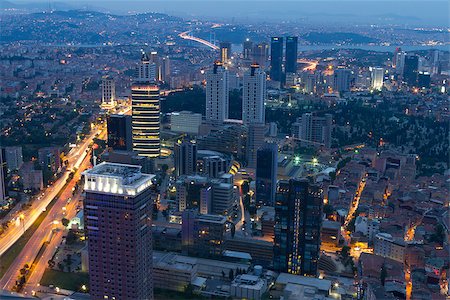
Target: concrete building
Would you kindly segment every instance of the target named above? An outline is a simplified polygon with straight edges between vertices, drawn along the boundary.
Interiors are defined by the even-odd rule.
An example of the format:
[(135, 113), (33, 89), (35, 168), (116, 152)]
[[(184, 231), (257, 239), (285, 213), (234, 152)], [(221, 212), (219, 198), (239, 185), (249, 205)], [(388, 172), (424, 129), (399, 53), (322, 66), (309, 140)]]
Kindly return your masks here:
[(288, 73), (295, 74), (297, 71), (297, 66), (298, 44), (298, 37), (289, 36), (291, 37), (286, 37), (286, 41), (285, 66), (285, 70), (286, 74)]
[(20, 178), (23, 185), (23, 189), (25, 190), (29, 190), (36, 191), (41, 190), (44, 188), (43, 181), (43, 171), (41, 170), (36, 170), (35, 171), (33, 162), (28, 162), (23, 164), (19, 171)]
[(202, 175), (207, 177), (214, 178), (218, 178), (224, 174), (229, 172), (233, 161), (231, 156), (226, 154), (215, 151), (207, 150), (197, 150), (197, 172)]
[(376, 219), (372, 219), (365, 217), (361, 216), (357, 216), (355, 222), (355, 232), (360, 232), (365, 236), (367, 236), (370, 242), (374, 240), (375, 235), (379, 233), (380, 226), (380, 222)]
[(339, 92), (349, 92), (352, 84), (352, 80), (353, 72), (349, 69), (341, 68), (339, 68), (334, 71), (333, 80), (333, 90)]
[(221, 123), (228, 118), (229, 110), (229, 80), (228, 71), (224, 67), (222, 63), (218, 61), (214, 63), (213, 69), (208, 71), (206, 75), (206, 119), (211, 121)]
[(202, 114), (195, 113), (188, 111), (181, 111), (179, 112), (172, 112), (170, 116), (171, 124), (171, 131), (179, 133), (185, 133), (190, 134), (197, 135), (199, 131), (199, 127), (202, 122)]
[(18, 170), (20, 169), (23, 163), (22, 147), (20, 146), (13, 146), (9, 147), (5, 147), (4, 150), (4, 160), (6, 163), (7, 167), (9, 171)]
[(266, 280), (258, 276), (247, 274), (241, 274), (234, 278), (231, 284), (231, 296), (241, 299), (246, 299), (261, 300), (262, 296), (267, 290), (268, 286)]
[(317, 147), (322, 146), (329, 148), (331, 147), (332, 118), (332, 114), (327, 114), (323, 117), (316, 116), (312, 113), (304, 113), (301, 117), (297, 118), (296, 122), (292, 124), (292, 131), (294, 138), (299, 139), (301, 145)]
[(255, 168), (257, 160), (257, 151), (263, 146), (264, 142), (264, 137), (266, 129), (265, 124), (261, 123), (253, 123), (248, 126), (248, 134), (246, 152), (246, 156), (247, 166), (251, 168)]
[(225, 64), (227, 64), (231, 59), (232, 55), (231, 42), (220, 42), (220, 57), (219, 59)]
[(266, 74), (260, 69), (258, 64), (252, 64), (248, 73), (244, 74), (243, 79), (243, 90), (242, 119), (245, 125), (246, 124), (260, 123), (265, 124), (265, 111), (266, 89)]
[(271, 50), (270, 78), (271, 80), (281, 82), (283, 78), (283, 72), (282, 68), (283, 60), (283, 37), (272, 37), (271, 40), (271, 47), (270, 52)]
[(90, 296), (94, 299), (153, 299), (152, 242), (151, 221), (153, 200), (152, 193), (152, 179), (155, 175), (143, 174), (138, 166), (109, 163), (102, 163), (84, 172), (84, 188), (86, 195), (84, 200), (85, 220), (89, 251)]
[(189, 260), (180, 258), (177, 254), (168, 252), (162, 255), (153, 255), (153, 273), (154, 287), (156, 288), (184, 292), (187, 285), (192, 284), (197, 276), (198, 269), (196, 260), (194, 259)]
[(102, 105), (104, 106), (113, 107), (115, 103), (116, 99), (116, 95), (115, 82), (113, 78), (109, 76), (104, 76), (102, 79), (101, 87), (102, 95)]
[(154, 159), (149, 158), (145, 156), (140, 156), (137, 152), (133, 151), (114, 150), (101, 154), (101, 160), (108, 162), (114, 163), (134, 165), (141, 166), (141, 172), (147, 174), (152, 174), (155, 169), (155, 163)]
[(157, 73), (156, 68), (156, 64), (153, 60), (154, 58), (154, 54), (149, 57), (147, 53), (143, 53), (141, 59), (141, 60), (136, 69), (136, 82), (147, 83), (153, 83), (156, 81)]
[(256, 184), (255, 188), (256, 196), (256, 202), (263, 205), (273, 206), (275, 202), (275, 197), (277, 180), (278, 164), (278, 148), (277, 144), (273, 143), (271, 144), (266, 144), (261, 148), (257, 152), (256, 175)]
[(179, 207), (179, 211), (183, 211), (187, 209), (195, 209), (203, 214), (207, 214), (211, 212), (212, 192), (212, 185), (208, 178), (196, 175), (198, 176), (181, 176), (176, 182), (176, 199)]
[(235, 201), (234, 194), (234, 187), (232, 183), (226, 183), (219, 179), (219, 180), (215, 179), (213, 183), (212, 188), (212, 192), (211, 209), (212, 213), (219, 214), (227, 215), (227, 214), (231, 213), (232, 207)]
[(379, 233), (375, 235), (374, 248), (374, 254), (384, 257), (403, 263), (405, 258), (405, 251), (406, 245), (403, 239), (396, 239), (391, 235), (387, 233)]

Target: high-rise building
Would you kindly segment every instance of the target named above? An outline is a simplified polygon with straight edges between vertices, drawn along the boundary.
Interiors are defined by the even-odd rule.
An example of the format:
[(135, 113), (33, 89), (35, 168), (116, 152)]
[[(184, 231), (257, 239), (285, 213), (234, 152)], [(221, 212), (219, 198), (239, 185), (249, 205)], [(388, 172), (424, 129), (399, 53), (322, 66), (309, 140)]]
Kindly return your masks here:
[(0, 148), (0, 202), (3, 206), (3, 201), (5, 200), (6, 196), (6, 181), (5, 179), (7, 175), (6, 172), (7, 167), (6, 166), (6, 162), (3, 157), (4, 153), (4, 149), (2, 148)]
[(418, 75), (418, 83), (417, 85), (419, 88), (426, 89), (430, 88), (431, 80), (431, 76), (429, 72), (419, 72)]
[(256, 176), (256, 201), (257, 203), (269, 206), (273, 206), (275, 202), (275, 198), (277, 178), (278, 156), (278, 148), (277, 144), (273, 143), (268, 143), (258, 150), (257, 151)]
[[(217, 214), (221, 214), (225, 215), (230, 214), (234, 203), (234, 188), (233, 183), (226, 182), (221, 178), (219, 179), (214, 179), (212, 187), (211, 208), (212, 213)], [(226, 174), (222, 176), (226, 176)]]
[(176, 176), (187, 175), (193, 175), (196, 173), (197, 163), (197, 146), (196, 142), (185, 139), (174, 144), (174, 160), (175, 170)]
[(261, 66), (266, 66), (269, 54), (269, 45), (266, 43), (261, 43), (253, 46), (252, 54), (253, 60), (253, 62), (255, 62), (259, 64)]
[(394, 52), (393, 55), (392, 63), (392, 67), (395, 68), (397, 67), (398, 56), (398, 52), (399, 53), (402, 51), (400, 47), (397, 47)]
[(297, 64), (298, 44), (298, 37), (286, 37), (286, 52), (285, 56), (286, 56), (285, 68), (285, 72), (288, 73), (296, 73), (297, 71)]
[(214, 64), (213, 69), (207, 72), (206, 77), (206, 119), (212, 121), (221, 123), (228, 118), (229, 108), (229, 84), (228, 71), (224, 67), (222, 63), (217, 60)]
[(266, 89), (266, 74), (260, 69), (258, 64), (252, 64), (249, 72), (243, 75), (243, 97), (242, 116), (244, 124), (259, 123), (265, 123), (265, 111)]
[(199, 128), (202, 122), (202, 115), (198, 113), (194, 113), (190, 111), (182, 111), (178, 112), (172, 112), (170, 116), (170, 120), (171, 130), (172, 131), (180, 133), (192, 134), (197, 135), (199, 131)]
[[(155, 82), (157, 74), (156, 67), (156, 63), (152, 61), (146, 53), (143, 53), (141, 59), (141, 60), (137, 67), (136, 72), (136, 82), (145, 82), (143, 83)], [(154, 60), (154, 55), (152, 57)]]
[(109, 76), (104, 76), (102, 79), (102, 85), (101, 83), (102, 93), (102, 105), (109, 106), (114, 106), (114, 105), (116, 98), (115, 82), (113, 78)]
[(380, 67), (373, 67), (371, 73), (371, 88), (375, 90), (381, 90), (383, 86), (384, 76), (384, 69)]
[(107, 146), (115, 150), (123, 150), (130, 151), (133, 149), (132, 136), (132, 116), (130, 115), (111, 114), (107, 116)]
[(265, 124), (261, 123), (250, 123), (248, 126), (248, 134), (246, 154), (247, 166), (251, 168), (255, 168), (257, 159), (257, 150), (263, 146), (264, 142), (264, 137), (266, 129)]
[(324, 146), (329, 149), (331, 146), (332, 118), (332, 114), (327, 114), (323, 117), (316, 116), (312, 113), (304, 113), (301, 117), (297, 118), (297, 120), (292, 126), (292, 131), (294, 138), (298, 138), (302, 145), (309, 146)]
[(282, 73), (283, 51), (283, 38), (281, 37), (272, 37), (271, 40), (271, 61), (270, 76), (271, 80), (281, 82), (282, 80)]
[(22, 147), (20, 146), (10, 146), (4, 148), (4, 161), (6, 161), (7, 168), (11, 171), (20, 169), (20, 168), (23, 164), (23, 160)]
[(353, 73), (351, 70), (343, 68), (339, 68), (334, 71), (333, 82), (333, 89), (338, 92), (345, 92), (350, 91), (350, 89), (352, 82), (352, 77)]
[(220, 57), (221, 61), (225, 64), (229, 62), (230, 61), (232, 52), (231, 51), (231, 43), (229, 42), (220, 42)]
[(133, 150), (138, 152), (140, 155), (150, 157), (159, 157), (160, 153), (160, 93), (159, 88), (156, 84), (152, 83), (154, 80), (154, 76), (150, 74), (149, 67), (151, 64), (148, 56), (144, 54), (138, 69), (138, 76), (131, 89), (132, 109), (132, 128)]
[(168, 82), (170, 79), (170, 60), (169, 56), (165, 56), (161, 58), (160, 63), (160, 69), (159, 74), (160, 72), (160, 76), (159, 80), (164, 82)]
[(411, 86), (416, 86), (417, 84), (418, 72), (419, 61), (419, 57), (416, 55), (406, 55), (404, 62), (403, 71), (403, 81), (407, 83), (407, 84)]
[(251, 59), (252, 55), (253, 46), (253, 42), (251, 41), (247, 38), (243, 43), (243, 57), (246, 61), (247, 60)]
[(315, 184), (311, 184), (307, 179), (290, 179), (292, 180), (279, 182), (276, 198), (275, 209), (275, 222), (274, 231), (275, 235), (274, 244), (274, 257), (273, 266), (276, 271), (306, 276), (317, 276), (321, 240), (320, 235), (322, 223), (322, 210), (323, 202), (321, 194), (321, 188)]
[(396, 56), (395, 65), (396, 73), (402, 75), (403, 73), (404, 66), (406, 54), (406, 52), (399, 50), (401, 51), (396, 52)]
[(175, 184), (176, 188), (176, 198), (178, 205), (179, 211), (183, 211), (187, 209), (194, 209), (203, 214), (208, 214), (211, 210), (212, 186), (210, 180), (206, 177), (197, 175), (193, 176), (180, 176)]
[(84, 189), (86, 193), (84, 201), (85, 226), (88, 240), (90, 287), (90, 294), (93, 299), (153, 299), (153, 289), (152, 266), (153, 259), (152, 246), (152, 209), (153, 203), (151, 186), (154, 175), (140, 173), (140, 166), (116, 164), (104, 162), (89, 170), (84, 172)]

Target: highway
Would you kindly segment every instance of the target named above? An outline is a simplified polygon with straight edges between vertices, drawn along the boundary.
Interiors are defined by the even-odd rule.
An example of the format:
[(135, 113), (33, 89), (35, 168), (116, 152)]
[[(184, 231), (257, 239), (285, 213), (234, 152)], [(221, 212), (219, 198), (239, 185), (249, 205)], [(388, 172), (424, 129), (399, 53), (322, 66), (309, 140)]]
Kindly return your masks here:
[[(42, 212), (46, 210), (47, 207), (65, 185), (70, 172), (65, 172), (52, 186), (46, 189), (40, 200), (35, 200), (32, 204), (31, 208), (24, 212), (23, 213), (23, 219), (18, 222), (15, 226), (12, 224), (0, 239), (0, 256), (13, 245), (31, 225), (35, 222)], [(79, 168), (87, 154), (86, 150), (97, 134), (101, 134), (101, 130), (93, 130), (93, 132), (80, 144), (70, 150), (67, 157), (69, 164), (72, 168)]]
[(209, 47), (213, 49), (214, 50), (219, 50), (219, 47), (205, 40), (195, 37), (189, 35), (190, 31), (186, 31), (179, 34), (179, 37), (183, 39), (190, 40), (200, 43)]

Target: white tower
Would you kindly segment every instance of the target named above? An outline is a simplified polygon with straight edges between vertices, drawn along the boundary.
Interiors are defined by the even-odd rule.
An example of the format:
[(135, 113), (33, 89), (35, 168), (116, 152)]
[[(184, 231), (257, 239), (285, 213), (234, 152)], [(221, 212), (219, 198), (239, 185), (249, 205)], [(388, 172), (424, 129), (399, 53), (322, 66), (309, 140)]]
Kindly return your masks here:
[(208, 71), (206, 77), (206, 119), (213, 121), (222, 122), (228, 118), (229, 111), (229, 85), (228, 72), (220, 61), (216, 61), (214, 64), (213, 70)]
[(373, 67), (371, 73), (371, 88), (375, 90), (381, 90), (383, 86), (384, 74), (384, 69), (380, 67)]
[(104, 76), (102, 79), (102, 106), (110, 106), (110, 107), (114, 106), (115, 101), (116, 99), (115, 86), (115, 82), (113, 78), (109, 76)]
[(266, 99), (266, 74), (260, 69), (258, 64), (252, 64), (251, 68), (249, 73), (244, 74), (243, 81), (243, 109), (242, 116), (244, 124), (265, 123), (265, 110), (264, 103)]

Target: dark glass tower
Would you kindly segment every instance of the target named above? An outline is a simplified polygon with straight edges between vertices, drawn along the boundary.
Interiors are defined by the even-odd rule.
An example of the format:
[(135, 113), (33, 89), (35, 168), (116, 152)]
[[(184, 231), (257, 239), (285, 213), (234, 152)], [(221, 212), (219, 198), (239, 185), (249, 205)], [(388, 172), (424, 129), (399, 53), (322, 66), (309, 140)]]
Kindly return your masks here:
[(109, 163), (102, 163), (84, 173), (84, 187), (86, 194), (84, 201), (85, 222), (88, 242), (90, 289), (90, 294), (93, 299), (153, 299), (153, 288), (152, 265), (153, 260), (152, 245), (152, 209), (153, 203), (151, 186), (154, 175), (140, 173), (140, 166)]
[(275, 221), (274, 260), (273, 264), (276, 271), (307, 276), (316, 276), (317, 272), (321, 241), (320, 234), (322, 223), (322, 203), (321, 188), (315, 184), (311, 184), (307, 179), (292, 179), (288, 181), (281, 181), (278, 186), (275, 207)]
[(418, 71), (418, 66), (419, 60), (418, 56), (414, 55), (407, 55), (405, 58), (403, 72), (403, 81), (407, 83), (408, 85), (413, 86), (417, 85)]
[(132, 142), (132, 119), (131, 115), (124, 115), (112, 114), (107, 117), (107, 136), (108, 140), (107, 145), (115, 150), (122, 150), (131, 151), (133, 147)]
[(260, 204), (268, 205), (269, 206), (273, 206), (275, 202), (275, 198), (277, 178), (277, 168), (278, 152), (278, 148), (276, 144), (267, 144), (257, 151), (256, 178), (256, 201)]
[(272, 37), (271, 40), (271, 61), (270, 76), (271, 80), (278, 81), (282, 82), (282, 72), (283, 50), (283, 38), (281, 37)]
[(296, 73), (297, 69), (297, 63), (298, 43), (298, 37), (287, 37), (286, 40), (286, 53), (285, 72), (288, 73)]
[(185, 141), (174, 143), (174, 160), (176, 176), (187, 175), (192, 175), (196, 173), (197, 163), (197, 146), (195, 141), (183, 140)]

